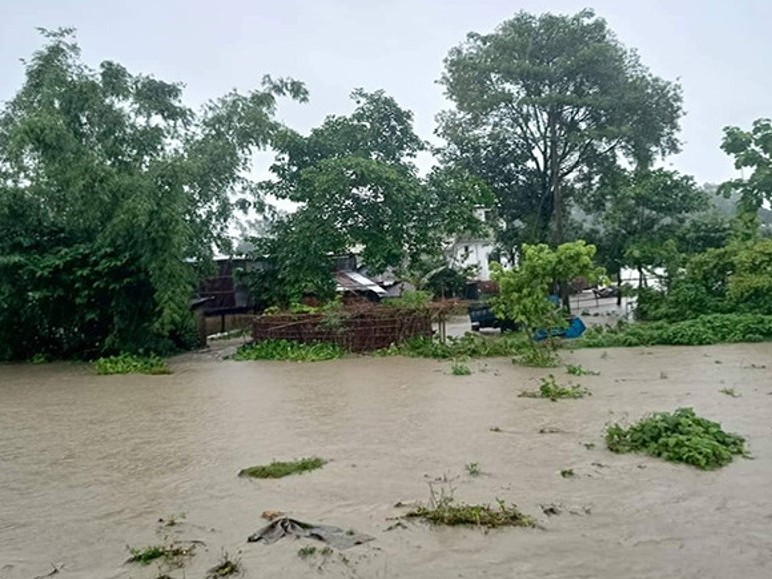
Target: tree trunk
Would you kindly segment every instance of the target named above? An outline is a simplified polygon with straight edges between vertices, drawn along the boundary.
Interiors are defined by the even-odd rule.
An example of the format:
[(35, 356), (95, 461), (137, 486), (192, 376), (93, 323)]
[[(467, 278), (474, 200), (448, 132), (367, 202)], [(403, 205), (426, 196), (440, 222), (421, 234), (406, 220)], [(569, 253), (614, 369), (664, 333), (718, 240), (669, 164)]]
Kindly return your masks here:
[[(560, 179), (560, 170), (557, 155), (557, 132), (556, 121), (551, 114), (549, 121), (550, 145), (550, 154), (551, 184), (553, 205), (553, 209), (555, 220), (555, 245), (559, 247), (564, 241), (563, 212), (563, 203)], [(570, 279), (560, 283), (559, 289), (559, 293), (563, 307), (570, 313), (570, 308), (569, 287)]]
[(618, 288), (617, 293), (617, 306), (621, 308), (622, 302), (622, 296), (621, 292), (622, 280), (622, 270), (621, 266), (618, 266), (617, 271), (617, 284)]

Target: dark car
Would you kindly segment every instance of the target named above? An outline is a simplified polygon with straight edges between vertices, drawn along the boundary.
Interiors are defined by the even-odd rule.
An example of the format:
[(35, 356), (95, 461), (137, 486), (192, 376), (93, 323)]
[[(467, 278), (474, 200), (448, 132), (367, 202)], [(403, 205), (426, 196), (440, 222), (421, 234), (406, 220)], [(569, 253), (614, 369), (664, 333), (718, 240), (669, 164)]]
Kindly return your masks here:
[(518, 329), (518, 325), (513, 320), (503, 320), (496, 317), (493, 312), (490, 304), (478, 304), (469, 306), (468, 311), (472, 331), (478, 331), (483, 328), (498, 328), (504, 331), (514, 331)]

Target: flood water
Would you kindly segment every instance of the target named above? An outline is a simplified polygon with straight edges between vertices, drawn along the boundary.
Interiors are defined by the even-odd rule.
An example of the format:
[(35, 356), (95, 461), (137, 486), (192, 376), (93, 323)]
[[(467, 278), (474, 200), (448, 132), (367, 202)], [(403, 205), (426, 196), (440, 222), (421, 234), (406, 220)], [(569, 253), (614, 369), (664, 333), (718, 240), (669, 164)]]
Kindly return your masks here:
[[(530, 577), (772, 578), (772, 344), (712, 347), (631, 349), (585, 350), (563, 354), (564, 360), (601, 372), (601, 376), (569, 377), (562, 370), (523, 369), (503, 360), (472, 362), (472, 376), (450, 376), (447, 362), (398, 358), (356, 358), (311, 364), (234, 362), (194, 355), (175, 359), (169, 376), (95, 376), (87, 366), (65, 364), (0, 366), (0, 578), (33, 578), (58, 568), (57, 578), (105, 578), (204, 577), (224, 550), (241, 558), (245, 577)], [(714, 473), (636, 455), (615, 455), (603, 448), (603, 424), (686, 405), (748, 438), (754, 460), (741, 459)], [(427, 500), (431, 481), (436, 488), (453, 488), (457, 500), (492, 503), (498, 497), (537, 517), (543, 529), (502, 529), (489, 532), (463, 528), (433, 528), (415, 522), (387, 531), (404, 509), (393, 506), (399, 501)], [(308, 542), (285, 539), (273, 545), (246, 544), (246, 537), (266, 523), (259, 515), (266, 510), (281, 510), (301, 520), (354, 529), (375, 536), (372, 542), (329, 556), (298, 557), (297, 550)], [(174, 539), (202, 541), (184, 568), (172, 570), (129, 563), (127, 545), (141, 547)], [(314, 455), (331, 460), (322, 470), (278, 480), (252, 481), (235, 476), (245, 466)], [(573, 377), (593, 392), (589, 399), (555, 402), (517, 397), (551, 371), (563, 382)], [(184, 513), (175, 527), (161, 527), (157, 519)], [(562, 514), (547, 517), (539, 505), (559, 503)], [(478, 462), (483, 474), (469, 477), (464, 464)], [(736, 388), (738, 399), (718, 392), (723, 388)], [(562, 469), (574, 469), (574, 478), (560, 477)]]

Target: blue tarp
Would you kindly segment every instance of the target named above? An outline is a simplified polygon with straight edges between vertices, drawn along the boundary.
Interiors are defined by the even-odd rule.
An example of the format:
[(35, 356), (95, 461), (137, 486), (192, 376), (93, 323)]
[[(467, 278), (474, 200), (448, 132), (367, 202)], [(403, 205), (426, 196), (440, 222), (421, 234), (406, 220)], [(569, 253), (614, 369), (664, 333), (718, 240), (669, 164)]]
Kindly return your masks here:
[(569, 321), (569, 324), (567, 328), (553, 328), (549, 330), (542, 329), (537, 331), (534, 335), (534, 340), (541, 341), (550, 336), (555, 337), (563, 337), (568, 339), (580, 337), (586, 329), (586, 327), (582, 320), (578, 317), (572, 316)]

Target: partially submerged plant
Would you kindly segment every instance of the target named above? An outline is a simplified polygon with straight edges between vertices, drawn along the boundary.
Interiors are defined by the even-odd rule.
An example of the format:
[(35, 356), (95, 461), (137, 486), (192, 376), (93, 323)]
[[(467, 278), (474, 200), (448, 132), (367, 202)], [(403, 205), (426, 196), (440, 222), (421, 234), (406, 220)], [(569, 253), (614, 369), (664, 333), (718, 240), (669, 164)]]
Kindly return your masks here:
[(537, 367), (548, 368), (557, 367), (560, 362), (556, 352), (553, 347), (533, 345), (532, 347), (528, 348), (521, 354), (513, 358), (512, 363), (529, 367)]
[(723, 432), (720, 424), (697, 416), (691, 408), (680, 408), (672, 413), (662, 412), (653, 414), (628, 427), (617, 424), (608, 425), (606, 433), (606, 441), (609, 449), (617, 453), (641, 452), (675, 462), (685, 463), (704, 470), (710, 470), (729, 464), (736, 455), (746, 456), (745, 439), (737, 434)]
[(560, 475), (564, 478), (568, 478), (576, 476), (573, 469), (564, 469), (560, 471)]
[(580, 365), (574, 365), (570, 364), (566, 366), (567, 373), (573, 375), (578, 376), (591, 375), (595, 376), (600, 375), (600, 372), (589, 370)]
[(307, 545), (302, 547), (298, 549), (297, 556), (304, 559), (314, 555), (317, 551), (316, 547), (311, 545)]
[(240, 556), (232, 557), (223, 549), (219, 563), (207, 571), (207, 579), (216, 579), (233, 575), (240, 574), (242, 570), (241, 560)]
[(481, 474), (481, 470), (480, 466), (478, 462), (470, 462), (465, 465), (466, 470), (469, 475), (473, 477), (477, 477)]
[(472, 371), (468, 365), (462, 361), (458, 360), (454, 360), (452, 365), (451, 370), (452, 375), (458, 376), (462, 376), (471, 375)]
[(163, 558), (168, 563), (178, 566), (182, 566), (182, 558), (193, 556), (195, 544), (186, 544), (175, 542), (162, 545), (153, 545), (141, 548), (128, 547), (131, 555), (129, 562), (137, 562), (146, 565), (155, 560)]
[(472, 505), (454, 501), (452, 488), (447, 494), (443, 491), (438, 495), (431, 486), (431, 498), (428, 506), (419, 506), (407, 513), (404, 517), (413, 518), (419, 518), (436, 525), (446, 525), (450, 526), (463, 525), (491, 528), (506, 526), (535, 527), (535, 520), (531, 517), (520, 512), (514, 504), (507, 506), (503, 500), (496, 499), (498, 508), (493, 508), (487, 504), (480, 504)]
[(239, 472), (239, 476), (244, 476), (256, 478), (280, 478), (294, 474), (300, 474), (321, 468), (325, 465), (327, 461), (318, 457), (308, 457), (294, 461), (286, 462), (278, 461), (274, 461), (267, 465), (259, 465), (243, 469)]
[(262, 340), (242, 345), (233, 355), (231, 359), (241, 361), (270, 360), (299, 361), (308, 362), (329, 360), (339, 358), (345, 354), (344, 350), (335, 344), (326, 342), (306, 343), (288, 340)]
[(98, 374), (102, 375), (121, 374), (130, 374), (134, 373), (155, 375), (160, 374), (170, 374), (171, 370), (166, 365), (163, 359), (156, 355), (142, 356), (124, 353), (120, 355), (97, 359), (93, 364), (94, 368)]
[(724, 388), (719, 391), (724, 394), (725, 394), (734, 398), (737, 398), (741, 396), (735, 389), (736, 388)]
[(547, 398), (553, 401), (560, 399), (578, 399), (590, 394), (590, 391), (580, 385), (573, 385), (563, 386), (557, 383), (553, 375), (551, 374), (546, 378), (542, 378), (540, 386), (538, 391), (524, 391), (518, 396), (533, 398)]

